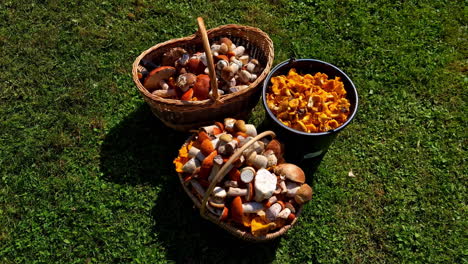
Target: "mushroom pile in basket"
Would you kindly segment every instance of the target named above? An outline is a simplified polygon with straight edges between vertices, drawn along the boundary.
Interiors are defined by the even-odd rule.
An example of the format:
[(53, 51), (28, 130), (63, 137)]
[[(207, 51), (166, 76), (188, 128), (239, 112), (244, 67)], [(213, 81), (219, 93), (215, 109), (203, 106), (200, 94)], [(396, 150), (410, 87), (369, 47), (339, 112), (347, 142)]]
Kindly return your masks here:
[[(180, 47), (175, 47), (164, 53), (161, 61), (161, 65), (156, 65), (151, 62), (142, 60), (142, 64), (139, 68), (139, 79), (147, 90), (154, 95), (166, 98), (185, 100), (203, 100), (208, 98), (211, 93), (209, 71), (207, 58), (205, 52), (196, 52), (192, 54)], [(218, 92), (221, 95), (227, 93), (233, 93), (248, 88), (249, 84), (256, 80), (258, 75), (263, 69), (258, 60), (250, 56), (248, 50), (243, 46), (236, 46), (228, 37), (223, 37), (217, 42), (211, 45), (211, 50), (215, 64), (215, 70), (219, 87)]]
[(296, 217), (295, 213), (307, 202), (312, 199), (312, 188), (305, 181), (305, 176), (303, 170), (294, 164), (284, 163), (282, 145), (277, 139), (258, 138), (255, 126), (251, 124), (247, 124), (242, 120), (226, 118), (223, 123), (217, 122), (213, 125), (203, 127), (195, 134), (180, 148), (178, 157), (174, 161), (175, 167), (186, 189), (195, 197), (200, 205), (205, 198), (207, 212), (220, 221), (250, 233), (257, 237), (269, 234), (292, 222)]

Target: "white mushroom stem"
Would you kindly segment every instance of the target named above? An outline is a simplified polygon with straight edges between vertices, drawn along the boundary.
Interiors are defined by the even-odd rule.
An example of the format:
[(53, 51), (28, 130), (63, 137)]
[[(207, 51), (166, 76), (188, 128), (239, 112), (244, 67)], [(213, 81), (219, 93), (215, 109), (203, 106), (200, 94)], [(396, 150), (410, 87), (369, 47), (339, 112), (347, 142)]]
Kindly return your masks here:
[(225, 187), (232, 187), (236, 188), (238, 187), (238, 183), (237, 181), (229, 180), (227, 181), (225, 181), (224, 184)]
[(192, 158), (184, 164), (182, 168), (183, 172), (191, 174), (193, 174), (198, 167), (200, 167), (200, 163), (197, 158)]
[(253, 167), (257, 169), (266, 168), (268, 163), (268, 158), (262, 155), (256, 155), (256, 156), (253, 162), (252, 163)]
[(201, 162), (205, 159), (205, 157), (202, 153), (201, 150), (193, 146), (192, 146), (189, 151), (188, 154), (189, 157), (191, 158), (195, 157), (196, 158)]
[(299, 190), (300, 186), (299, 184), (293, 182), (289, 182), (289, 180), (286, 184), (287, 190), (287, 197), (294, 197), (297, 191)]
[(227, 194), (227, 193), (224, 188), (217, 186), (213, 189), (212, 195), (214, 196), (214, 197), (223, 199), (226, 198)]
[(265, 148), (265, 144), (261, 141), (256, 141), (258, 142), (254, 142), (257, 144), (254, 144), (254, 150), (258, 153), (256, 154), (260, 154), (264, 152)]
[(169, 85), (167, 84), (165, 80), (160, 80), (159, 85), (160, 86), (162, 90), (167, 90), (169, 89)]
[(206, 126), (201, 128), (201, 130), (207, 133), (212, 135), (213, 134), (213, 130), (218, 127), (215, 125), (209, 125), (211, 126)]
[(227, 152), (229, 153), (233, 153), (236, 148), (238, 144), (239, 143), (235, 140), (231, 140), (233, 141), (228, 142), (225, 146)]
[(248, 72), (253, 73), (255, 69), (256, 65), (251, 62), (247, 63), (246, 67), (247, 71), (250, 71)]
[(241, 56), (243, 55), (245, 51), (245, 47), (241, 46), (237, 46), (233, 51), (236, 56)]
[(277, 202), (278, 200), (276, 196), (273, 196), (269, 198), (267, 202), (267, 207), (268, 207)]
[(251, 77), (251, 73), (246, 70), (242, 70), (238, 73), (240, 81), (245, 84), (249, 82)]
[(211, 170), (210, 174), (208, 178), (208, 180), (210, 183), (219, 171), (222, 166), (223, 162), (223, 159), (221, 155), (218, 155), (214, 157), (213, 162), (213, 166)]
[[(218, 94), (220, 95), (224, 95), (225, 92), (223, 90), (219, 89), (218, 90)], [(210, 90), (209, 93), (211, 95), (213, 95), (213, 90)]]
[(229, 187), (227, 194), (227, 196), (244, 196), (248, 195), (248, 189), (244, 189), (232, 187)]
[(241, 61), (243, 65), (244, 65), (248, 64), (249, 60), (249, 56), (247, 55), (243, 55), (239, 57), (239, 61)]
[(261, 169), (257, 171), (254, 181), (255, 186), (255, 201), (260, 202), (271, 197), (276, 188), (277, 182), (277, 177), (269, 172), (269, 171), (265, 169)]
[[(247, 164), (249, 165), (253, 165), (255, 161), (257, 154), (256, 152), (248, 148), (244, 151), (244, 155), (246, 159)], [(246, 152), (249, 151), (251, 152)]]
[(254, 177), (256, 172), (255, 169), (249, 166), (243, 168), (240, 173), (240, 177), (241, 181), (245, 183), (249, 183), (253, 181)]
[(208, 64), (206, 54), (204, 51), (200, 56), (200, 60), (203, 64), (203, 65), (207, 66)]
[(278, 215), (278, 218), (285, 219), (287, 219), (291, 213), (291, 210), (288, 208), (283, 209)]
[(227, 83), (228, 87), (232, 87), (236, 86), (236, 79), (235, 78), (231, 78)]
[[(253, 138), (254, 137), (248, 136), (250, 137), (245, 138), (242, 136), (238, 136), (239, 143), (239, 147), (241, 147)], [(248, 152), (246, 151), (252, 148), (250, 147), (246, 149), (247, 150), (243, 152), (246, 153)]]
[(218, 44), (215, 44), (211, 45), (211, 51), (214, 52), (218, 52), (220, 49), (220, 45)]
[(254, 202), (247, 202), (243, 204), (242, 205), (244, 214), (245, 213), (256, 213), (262, 210), (263, 210), (264, 207), (262, 203)]
[(284, 181), (281, 181), (280, 183), (281, 193), (287, 193), (288, 191), (286, 184)]
[(213, 138), (215, 139), (211, 140), (211, 142), (214, 148), (217, 148), (218, 147), (219, 139), (220, 138)]
[(272, 222), (276, 220), (278, 216), (282, 209), (282, 208), (281, 204), (277, 203), (275, 203), (266, 210), (266, 217), (268, 221)]
[(251, 74), (250, 81), (250, 82), (254, 82), (257, 78), (258, 76), (256, 74)]
[(252, 124), (248, 124), (244, 125), (246, 126), (246, 134), (253, 137), (257, 136), (257, 131), (254, 125)]

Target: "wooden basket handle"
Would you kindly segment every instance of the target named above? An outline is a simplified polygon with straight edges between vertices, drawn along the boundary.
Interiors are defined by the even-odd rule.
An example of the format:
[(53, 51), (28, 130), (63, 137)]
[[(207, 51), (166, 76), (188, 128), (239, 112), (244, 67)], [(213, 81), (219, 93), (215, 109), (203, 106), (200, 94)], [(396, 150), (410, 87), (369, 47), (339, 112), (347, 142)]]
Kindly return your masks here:
[(212, 96), (216, 103), (219, 100), (218, 87), (215, 70), (213, 58), (209, 41), (205, 26), (204, 21), (202, 17), (198, 17), (197, 19), (199, 31), (201, 34), (204, 49), (207, 60), (209, 72), (210, 81), (210, 85), (212, 93)]
[(257, 141), (267, 136), (272, 136), (273, 139), (276, 135), (273, 131), (266, 131), (259, 134), (246, 143), (240, 148), (236, 150), (221, 168), (218, 172), (214, 177), (205, 193), (201, 203), (200, 209), (200, 213), (203, 217), (206, 211), (206, 205), (208, 200), (211, 195), (214, 188), (219, 181), (228, 173), (233, 162), (237, 160), (244, 151), (246, 149)]

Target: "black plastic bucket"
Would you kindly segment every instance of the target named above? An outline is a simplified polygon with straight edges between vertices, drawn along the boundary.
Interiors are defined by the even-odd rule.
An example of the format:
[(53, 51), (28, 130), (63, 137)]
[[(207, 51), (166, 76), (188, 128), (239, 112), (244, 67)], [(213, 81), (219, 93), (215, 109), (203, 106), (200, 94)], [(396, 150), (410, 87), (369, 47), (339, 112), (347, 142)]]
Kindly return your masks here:
[[(281, 63), (274, 67), (266, 78), (263, 84), (262, 98), (267, 117), (265, 126), (273, 130), (281, 141), (285, 143), (285, 157), (286, 161), (295, 163), (314, 171), (317, 167), (339, 132), (345, 128), (353, 119), (356, 114), (358, 107), (358, 94), (355, 86), (349, 77), (342, 71), (334, 65), (319, 60), (311, 59), (291, 59)], [(280, 122), (274, 115), (269, 108), (266, 101), (266, 93), (271, 83), (271, 78), (280, 75), (287, 75), (291, 68), (295, 68), (299, 74), (306, 74), (308, 73), (313, 75), (318, 72), (324, 73), (328, 75), (329, 79), (333, 79), (336, 77), (340, 77), (347, 92), (346, 98), (350, 101), (350, 114), (347, 121), (338, 128), (324, 132), (316, 133), (308, 133), (296, 130), (289, 127)]]

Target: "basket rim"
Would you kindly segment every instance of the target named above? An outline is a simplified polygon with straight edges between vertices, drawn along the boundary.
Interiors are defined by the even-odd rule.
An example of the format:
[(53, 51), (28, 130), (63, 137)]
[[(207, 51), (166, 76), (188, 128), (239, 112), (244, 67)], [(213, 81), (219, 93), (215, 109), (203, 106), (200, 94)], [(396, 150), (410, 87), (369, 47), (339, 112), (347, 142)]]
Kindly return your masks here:
[[(182, 173), (178, 173), (178, 177), (181, 184), (184, 190), (194, 204), (199, 210), (200, 214), (203, 218), (208, 220), (232, 234), (237, 237), (248, 241), (261, 242), (269, 241), (273, 239), (277, 238), (284, 234), (291, 228), (295, 225), (303, 209), (303, 205), (298, 205), (295, 215), (296, 215), (295, 219), (290, 223), (281, 227), (281, 228), (276, 231), (263, 236), (256, 236), (244, 230), (231, 225), (227, 222), (220, 221), (215, 215), (209, 211), (201, 212), (201, 201), (192, 193), (188, 187), (189, 181), (185, 182)], [(193, 134), (189, 136), (182, 146), (186, 145), (196, 136)]]
[(188, 42), (196, 40), (201, 40), (201, 36), (198, 31), (191, 35), (184, 37), (172, 39), (166, 41), (155, 45), (142, 52), (135, 60), (132, 66), (132, 78), (138, 89), (143, 95), (154, 102), (161, 104), (172, 106), (210, 106), (214, 104), (227, 102), (247, 93), (260, 85), (261, 83), (266, 77), (270, 71), (274, 60), (274, 50), (273, 43), (269, 36), (265, 32), (258, 28), (244, 25), (232, 24), (226, 24), (207, 30), (208, 37), (216, 32), (222, 30), (238, 28), (256, 32), (264, 38), (268, 44), (267, 48), (269, 52), (269, 56), (267, 56), (267, 63), (262, 72), (253, 83), (250, 84), (247, 88), (237, 92), (223, 95), (220, 95), (218, 100), (213, 100), (212, 98), (198, 101), (186, 101), (175, 99), (168, 99), (156, 96), (147, 91), (147, 90), (139, 80), (137, 69), (142, 59), (148, 54), (161, 47), (181, 41)]

